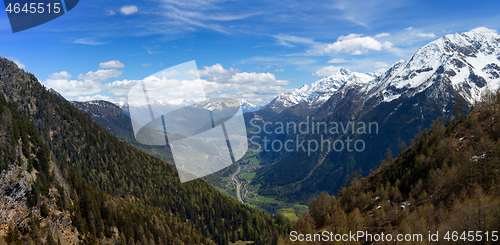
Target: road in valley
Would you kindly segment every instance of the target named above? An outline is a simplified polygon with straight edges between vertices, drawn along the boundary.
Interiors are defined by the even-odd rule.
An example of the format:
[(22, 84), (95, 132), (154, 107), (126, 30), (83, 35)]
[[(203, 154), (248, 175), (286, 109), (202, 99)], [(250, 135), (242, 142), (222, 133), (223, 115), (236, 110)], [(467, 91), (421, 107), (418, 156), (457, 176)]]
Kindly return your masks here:
[(241, 166), (238, 166), (238, 168), (236, 172), (232, 175), (232, 180), (236, 183), (237, 189), (237, 194), (236, 192), (237, 197), (240, 202), (244, 203), (241, 197), (241, 183), (238, 181), (237, 176), (241, 169)]

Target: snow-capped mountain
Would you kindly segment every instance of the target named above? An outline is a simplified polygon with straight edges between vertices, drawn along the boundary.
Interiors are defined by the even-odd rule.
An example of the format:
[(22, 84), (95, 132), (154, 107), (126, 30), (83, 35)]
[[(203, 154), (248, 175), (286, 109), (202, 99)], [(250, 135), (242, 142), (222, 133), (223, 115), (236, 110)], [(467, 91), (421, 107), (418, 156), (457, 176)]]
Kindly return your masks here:
[[(377, 129), (369, 133), (354, 132), (349, 137), (361, 140), (366, 147), (363, 151), (354, 153), (329, 151), (305, 156), (306, 152), (260, 152), (259, 158), (272, 165), (268, 168), (260, 170), (258, 181), (262, 184), (259, 191), (271, 192), (279, 189), (279, 196), (295, 198), (305, 192), (314, 192), (329, 191), (334, 193), (344, 182), (345, 177), (351, 170), (360, 168), (365, 172), (378, 167), (388, 147), (393, 152), (400, 151), (402, 142), (406, 144), (418, 134), (429, 127), (436, 119), (441, 118), (445, 121), (457, 119), (453, 114), (454, 108), (461, 114), (470, 112), (470, 106), (481, 97), (483, 92), (487, 90), (497, 92), (500, 86), (500, 34), (485, 28), (477, 28), (468, 32), (451, 34), (442, 37), (422, 47), (408, 60), (396, 63), (382, 75), (359, 86), (342, 86), (332, 92), (330, 98), (308, 116), (316, 121), (372, 123), (376, 123)], [(304, 112), (300, 106), (293, 106), (289, 109), (277, 115), (267, 117), (266, 121), (304, 120)], [(290, 97), (297, 98), (308, 98), (293, 95), (299, 94), (297, 91), (280, 96), (276, 100)], [(302, 138), (321, 140), (320, 135), (313, 133)], [(456, 102), (462, 98), (466, 101), (460, 108)], [(290, 139), (296, 135), (290, 135), (283, 141)], [(332, 139), (341, 139), (341, 135)], [(303, 162), (297, 159), (308, 159)]]
[(495, 91), (499, 88), (500, 82), (500, 34), (485, 28), (477, 28), (468, 32), (451, 34), (445, 36), (426, 45), (418, 50), (411, 59), (396, 64), (392, 67), (378, 80), (363, 87), (361, 91), (366, 93), (366, 99), (373, 97), (379, 97), (382, 101), (387, 102), (403, 97), (410, 97), (425, 90), (431, 86), (438, 80), (444, 80), (468, 102), (472, 103), (480, 98), (481, 93), (487, 89)]
[(222, 98), (212, 98), (214, 99), (210, 99), (210, 103), (209, 105), (208, 101), (205, 103), (200, 103), (195, 106), (196, 107), (202, 108), (208, 110), (223, 110), (227, 108), (237, 108), (239, 105), (243, 113), (256, 111), (261, 108), (260, 107), (249, 102), (245, 100), (226, 99)]
[(253, 112), (258, 110), (262, 107), (261, 106), (255, 105), (245, 100), (241, 100), (240, 102), (241, 108), (243, 113), (248, 112)]
[[(433, 85), (437, 86), (436, 81), (440, 81), (451, 86), (452, 90), (458, 92), (470, 105), (479, 99), (482, 93), (486, 90), (497, 91), (500, 87), (500, 35), (495, 31), (483, 27), (479, 27), (468, 32), (451, 34), (442, 37), (420, 48), (409, 60), (397, 62), (382, 75), (375, 73), (360, 73), (342, 69), (330, 76), (319, 80), (309, 85), (305, 85), (291, 92), (279, 95), (270, 103), (262, 108), (261, 111), (279, 113), (285, 109), (300, 104), (309, 108), (318, 108), (334, 95), (335, 104), (340, 101), (350, 89), (356, 89), (356, 94), (365, 101), (376, 98), (378, 102), (389, 102), (402, 97), (411, 97), (427, 89)], [(439, 93), (435, 91), (432, 95), (437, 97)], [(441, 84), (441, 89), (446, 85)]]
[[(196, 104), (196, 102), (192, 100), (179, 100), (169, 101), (157, 100), (149, 103), (158, 110), (168, 112), (176, 110), (186, 106), (191, 106)], [(235, 107), (238, 105), (231, 103), (236, 100), (219, 100), (213, 99), (209, 105), (208, 101), (195, 106), (196, 107), (207, 109), (211, 108), (213, 110), (221, 110), (228, 107)], [(248, 112), (253, 112), (258, 110), (262, 107), (253, 104), (245, 100), (240, 100), (240, 105), (243, 113)], [(144, 106), (131, 106), (128, 104), (119, 105), (126, 115), (130, 115), (130, 110), (142, 111), (149, 112), (149, 109)]]
[(196, 101), (192, 100), (180, 99), (170, 100), (168, 101), (159, 99), (151, 102), (150, 103), (155, 105), (174, 106), (182, 106), (180, 107), (192, 105), (196, 103)]
[(115, 109), (119, 106), (111, 102), (102, 100), (95, 100), (83, 102), (70, 100), (69, 103), (81, 110), (83, 110), (86, 112), (90, 110), (97, 110), (104, 109), (108, 109), (110, 108), (114, 110)]
[(263, 110), (269, 110), (278, 113), (282, 111), (283, 109), (292, 107), (301, 103), (307, 103), (309, 108), (316, 108), (320, 106), (342, 87), (359, 87), (364, 85), (378, 77), (380, 75), (376, 73), (363, 73), (353, 72), (343, 68), (340, 68), (335, 74), (316, 81), (309, 85), (305, 85), (291, 92), (282, 94), (278, 96), (269, 104), (263, 107)]
[[(179, 99), (177, 100), (171, 100), (167, 101), (163, 100), (156, 100), (149, 103), (149, 105), (153, 106), (155, 109), (168, 112), (176, 110), (186, 106), (189, 106), (195, 104), (196, 102), (192, 100)], [(145, 105), (141, 106), (136, 106), (126, 103), (118, 106), (120, 106), (120, 107), (126, 115), (130, 116), (130, 111), (132, 110), (149, 112), (149, 108)]]

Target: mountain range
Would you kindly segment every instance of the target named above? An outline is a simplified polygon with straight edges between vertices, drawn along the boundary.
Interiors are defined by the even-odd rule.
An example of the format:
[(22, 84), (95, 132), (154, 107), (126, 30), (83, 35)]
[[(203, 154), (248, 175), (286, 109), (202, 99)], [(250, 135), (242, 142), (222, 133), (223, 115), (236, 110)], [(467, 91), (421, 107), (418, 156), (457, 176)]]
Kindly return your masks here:
[(482, 89), (487, 86), (490, 90), (497, 90), (500, 79), (500, 68), (498, 64), (500, 57), (500, 52), (498, 47), (499, 37), (497, 33), (484, 28), (477, 28), (469, 32), (452, 34), (447, 35), (420, 48), (409, 60), (396, 62), (385, 74), (373, 73), (360, 73), (341, 68), (334, 74), (319, 80), (309, 85), (305, 85), (291, 92), (279, 95), (271, 102), (262, 108), (261, 111), (271, 111), (277, 114), (288, 108), (303, 104), (307, 104), (311, 108), (317, 108), (333, 96), (339, 93), (344, 93), (354, 87), (358, 87), (357, 94), (367, 100), (376, 97), (382, 102), (389, 102), (400, 97), (411, 97), (430, 87), (439, 75), (444, 74), (450, 82), (454, 90), (459, 92), (462, 97), (470, 104), (479, 99)]
[[(257, 156), (265, 167), (259, 170), (253, 185), (260, 185), (259, 194), (277, 196), (284, 199), (297, 199), (306, 202), (323, 190), (334, 194), (344, 183), (345, 176), (360, 168), (365, 174), (376, 168), (384, 158), (388, 149), (392, 152), (398, 152), (413, 139), (413, 136), (429, 127), (433, 121), (439, 117), (449, 120), (454, 119), (453, 111), (455, 104), (460, 106), (454, 113), (463, 114), (468, 112), (470, 107), (487, 91), (496, 91), (500, 83), (500, 34), (484, 28), (478, 28), (468, 32), (451, 34), (442, 37), (422, 47), (409, 60), (397, 62), (384, 73), (359, 73), (343, 68), (331, 75), (309, 85), (305, 85), (291, 92), (279, 95), (273, 101), (256, 111), (246, 110), (247, 127), (251, 128), (250, 120), (254, 119), (254, 124), (261, 125), (267, 122), (274, 126), (276, 122), (297, 122), (306, 121), (308, 117), (317, 122), (370, 123), (376, 122), (379, 130), (377, 134), (353, 134), (329, 135), (330, 142), (348, 137), (364, 141), (366, 148), (363, 152), (329, 151), (315, 152), (307, 156), (307, 152), (262, 151)], [(283, 141), (295, 139), (297, 135), (266, 135), (271, 140), (279, 139)], [(109, 130), (124, 129), (118, 131), (124, 132), (130, 129), (126, 127), (112, 125), (118, 122), (107, 124), (99, 123)], [(312, 139), (319, 140), (319, 134), (305, 134), (297, 136), (301, 139)], [(126, 115), (128, 110), (126, 105), (121, 107)], [(129, 135), (127, 141), (131, 143), (134, 139)], [(93, 116), (94, 120), (107, 118)], [(160, 154), (168, 158), (168, 152)], [(173, 106), (165, 102), (164, 106)], [(91, 111), (83, 110), (92, 115)]]
[[(257, 156), (265, 167), (260, 168), (252, 185), (260, 185), (259, 194), (276, 196), (283, 199), (297, 199), (306, 202), (323, 190), (334, 194), (344, 183), (345, 176), (357, 169), (367, 173), (376, 168), (384, 158), (386, 151), (398, 152), (413, 139), (413, 136), (429, 127), (433, 121), (439, 117), (449, 120), (454, 119), (453, 110), (455, 105), (459, 106), (454, 113), (463, 114), (468, 112), (470, 107), (487, 91), (497, 91), (500, 83), (500, 34), (484, 28), (478, 28), (468, 32), (451, 34), (442, 37), (422, 47), (409, 60), (397, 62), (384, 73), (359, 73), (342, 68), (332, 75), (319, 80), (309, 85), (305, 85), (291, 92), (280, 95), (259, 110), (252, 112), (248, 110), (245, 114), (248, 129), (252, 127), (250, 121), (254, 118), (254, 123), (261, 126), (267, 122), (274, 126), (278, 122), (301, 122), (309, 119), (317, 122), (368, 123), (377, 123), (379, 131), (375, 134), (355, 134), (328, 135), (330, 142), (348, 137), (363, 141), (365, 146), (364, 152), (324, 151), (309, 154), (303, 151), (262, 151)], [(312, 134), (266, 135), (271, 141), (278, 139), (283, 142), (290, 139), (313, 140), (320, 140), (320, 134)], [(127, 113), (126, 105), (122, 110)], [(164, 158), (169, 153), (163, 153)]]
[[(364, 74), (343, 69), (310, 85), (305, 85), (291, 92), (279, 95), (270, 103), (257, 111), (245, 113), (247, 125), (251, 129), (250, 120), (255, 119), (256, 124), (283, 122), (300, 122), (309, 119), (317, 122), (370, 123), (376, 122), (379, 130), (377, 134), (355, 134), (329, 135), (329, 141), (351, 137), (364, 142), (366, 147), (363, 152), (329, 151), (316, 152), (308, 155), (307, 152), (262, 151), (257, 156), (265, 167), (260, 169), (252, 185), (260, 185), (259, 194), (276, 196), (285, 199), (297, 199), (306, 202), (323, 190), (334, 194), (344, 183), (345, 176), (360, 168), (365, 174), (376, 168), (384, 158), (386, 151), (398, 152), (413, 139), (413, 136), (429, 127), (433, 121), (439, 117), (449, 120), (454, 119), (453, 111), (455, 104), (460, 106), (454, 111), (459, 114), (465, 114), (474, 103), (487, 91), (496, 91), (500, 83), (500, 35), (485, 28), (478, 28), (468, 32), (451, 34), (442, 37), (422, 47), (409, 60), (397, 62), (383, 74), (373, 73)], [(295, 139), (297, 135), (267, 135), (270, 140), (279, 139), (283, 141)], [(319, 140), (319, 134), (305, 134), (297, 136), (301, 139), (312, 139)], [(109, 130), (115, 126), (102, 124)], [(127, 114), (125, 105), (122, 110)], [(129, 135), (128, 142), (133, 142)], [(165, 151), (162, 155), (169, 157)]]
[[(9, 244), (225, 244), (238, 241), (253, 241), (259, 244), (275, 244), (278, 237), (284, 235), (290, 227), (289, 221), (280, 215), (273, 217), (263, 212), (250, 208), (223, 194), (202, 180), (195, 180), (185, 184), (180, 183), (176, 169), (171, 165), (138, 149), (112, 135), (108, 132), (126, 132), (111, 128), (120, 128), (119, 123), (126, 129), (127, 125), (122, 109), (108, 102), (75, 103), (71, 104), (54, 91), (46, 89), (34, 75), (21, 69), (12, 61), (0, 57), (0, 244), (5, 241)], [(109, 123), (106, 129), (95, 122)], [(75, 107), (87, 110), (88, 115)]]
[[(177, 100), (179, 101), (166, 101), (159, 100), (152, 102), (155, 106), (162, 108), (162, 111), (166, 111), (168, 112), (173, 111), (179, 109), (183, 107), (192, 105), (196, 103), (195, 101)], [(243, 113), (250, 112), (258, 111), (261, 107), (253, 104), (245, 100), (240, 100), (240, 106)], [(130, 110), (144, 111), (142, 110), (146, 109), (139, 106), (130, 105), (127, 103), (117, 103), (116, 105), (120, 107), (127, 116), (130, 116)], [(216, 104), (210, 105), (215, 109), (221, 106), (220, 102), (217, 106)], [(99, 101), (93, 101), (87, 103), (99, 103)]]
[[(339, 139), (344, 140), (348, 137), (363, 141), (366, 147), (362, 152), (334, 151), (324, 151), (311, 153), (300, 151), (261, 151), (258, 158), (269, 166), (259, 169), (253, 185), (260, 185), (259, 194), (276, 196), (285, 199), (296, 198), (305, 202), (323, 190), (333, 194), (345, 183), (345, 176), (360, 168), (365, 174), (377, 168), (385, 156), (385, 151), (398, 152), (406, 146), (415, 135), (428, 127), (439, 117), (449, 120), (453, 120), (453, 108), (459, 114), (467, 113), (469, 109), (481, 96), (489, 91), (497, 91), (500, 84), (500, 34), (484, 28), (478, 28), (468, 32), (451, 34), (442, 37), (420, 48), (409, 60), (398, 62), (381, 75), (359, 74), (342, 69), (330, 78), (323, 79), (290, 93), (278, 96), (275, 100), (252, 115), (247, 116), (248, 120), (254, 119), (254, 124), (261, 125), (266, 122), (272, 125), (281, 125), (276, 122), (300, 122), (308, 119), (328, 124), (332, 122), (355, 123), (378, 123), (378, 134), (358, 134), (349, 130), (346, 134), (328, 135), (330, 142)], [(278, 140), (283, 141), (296, 139), (321, 141), (318, 133), (307, 134), (267, 135), (269, 141)], [(328, 84), (324, 90), (316, 90), (322, 84)], [(261, 131), (260, 138), (266, 137)], [(273, 127), (268, 127), (268, 131), (273, 131)], [(363, 77), (367, 79), (351, 79)], [(328, 99), (324, 100), (323, 93)]]

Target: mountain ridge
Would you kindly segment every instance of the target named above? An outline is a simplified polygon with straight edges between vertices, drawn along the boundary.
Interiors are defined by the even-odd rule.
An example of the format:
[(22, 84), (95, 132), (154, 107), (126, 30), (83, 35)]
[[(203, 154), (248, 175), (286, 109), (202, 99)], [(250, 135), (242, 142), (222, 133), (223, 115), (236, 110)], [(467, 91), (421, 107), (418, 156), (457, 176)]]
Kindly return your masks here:
[[(462, 96), (469, 104), (479, 99), (482, 88), (488, 87), (492, 90), (498, 90), (499, 74), (500, 70), (497, 64), (499, 62), (500, 52), (499, 44), (500, 40), (500, 35), (493, 31), (482, 28), (477, 28), (468, 32), (461, 33), (449, 34), (434, 41), (422, 47), (408, 60), (390, 70), (380, 80), (362, 89), (368, 94), (367, 99), (382, 94), (382, 101), (389, 102), (401, 96), (397, 91), (403, 89), (416, 89), (413, 93), (418, 93), (424, 90), (432, 84), (432, 76), (435, 74), (446, 74), (450, 78), (455, 90), (458, 90)], [(490, 78), (487, 85), (484, 77)]]
[(302, 103), (306, 104), (310, 108), (316, 108), (320, 106), (342, 87), (347, 87), (362, 86), (380, 75), (377, 73), (363, 73), (353, 72), (345, 68), (341, 68), (335, 73), (329, 76), (316, 81), (309, 85), (304, 85), (290, 92), (279, 95), (272, 101), (260, 109), (263, 111), (270, 111), (277, 114), (281, 112), (286, 108), (292, 107)]
[[(362, 152), (358, 153), (326, 151), (313, 153), (305, 158), (306, 152), (259, 152), (260, 161), (272, 165), (259, 169), (253, 184), (260, 185), (259, 194), (277, 196), (281, 198), (297, 198), (305, 202), (322, 191), (335, 192), (344, 184), (345, 176), (360, 168), (365, 173), (377, 167), (384, 158), (383, 152), (389, 148), (393, 152), (398, 152), (401, 144), (408, 144), (414, 135), (430, 126), (434, 120), (441, 116), (445, 120), (452, 120), (455, 105), (462, 104), (455, 110), (462, 114), (467, 113), (472, 104), (467, 98), (477, 98), (491, 89), (498, 88), (500, 81), (491, 70), (500, 65), (500, 61), (496, 56), (500, 46), (496, 45), (500, 40), (498, 33), (481, 29), (467, 33), (447, 35), (421, 48), (409, 60), (396, 63), (382, 75), (360, 87), (341, 87), (325, 102), (318, 108), (305, 114), (296, 106), (285, 109), (279, 114), (268, 117), (266, 121), (271, 123), (292, 121), (296, 122), (305, 121), (307, 116), (318, 122), (365, 122), (377, 122), (380, 130), (378, 135), (366, 135), (351, 134), (331, 136), (330, 142), (347, 137), (363, 140), (367, 148)], [(462, 45), (448, 43), (442, 53), (436, 52), (426, 56), (422, 51), (435, 48), (437, 43), (445, 43), (452, 37), (457, 37)], [(482, 57), (482, 51), (489, 55), (488, 59), (476, 67), (467, 61), (471, 56)], [(267, 135), (269, 142), (276, 140), (296, 140), (297, 135)], [(320, 141), (319, 134), (298, 135), (298, 140), (313, 140)], [(480, 38), (485, 36), (491, 37), (487, 39)], [(492, 69), (483, 71), (484, 67)], [(467, 74), (461, 77), (456, 74)], [(480, 39), (486, 43), (479, 43)], [(441, 61), (448, 63), (441, 65)], [(311, 176), (305, 180), (306, 176)]]
[[(423, 84), (426, 80), (431, 80), (433, 71), (443, 72), (451, 75), (453, 84), (456, 90), (463, 88), (473, 89), (474, 95), (464, 91), (460, 92), (462, 96), (469, 104), (480, 98), (480, 88), (486, 86), (481, 79), (473, 83), (463, 83), (466, 78), (473, 80), (477, 77), (488, 77), (493, 80), (500, 78), (500, 67), (496, 64), (500, 59), (500, 51), (499, 46), (500, 36), (496, 31), (481, 27), (466, 32), (450, 34), (444, 36), (422, 47), (408, 60), (396, 62), (384, 74), (374, 73), (363, 73), (353, 72), (343, 68), (339, 69), (336, 73), (316, 81), (309, 85), (305, 85), (291, 92), (281, 94), (268, 104), (262, 107), (262, 111), (273, 111), (276, 115), (285, 109), (301, 103), (309, 103), (311, 108), (319, 106), (355, 77), (359, 78), (361, 87), (359, 91), (367, 94), (365, 100), (382, 95), (382, 101), (389, 102), (399, 97), (398, 90), (411, 89), (422, 86), (411, 93), (415, 94), (430, 86), (430, 82)], [(475, 69), (470, 73), (466, 70), (459, 70), (467, 64)], [(490, 61), (475, 62), (470, 58), (487, 59)], [(486, 53), (486, 57), (475, 57), (479, 54)], [(444, 64), (446, 67), (440, 68), (440, 64)], [(499, 87), (492, 87), (493, 91)], [(441, 71), (439, 69), (446, 69)]]
[[(275, 243), (277, 236), (288, 228), (287, 221), (280, 218), (276, 220), (263, 212), (254, 210), (241, 204), (232, 198), (225, 196), (202, 180), (197, 180), (181, 185), (174, 167), (147, 154), (114, 137), (91, 119), (90, 115), (79, 110), (42, 86), (34, 75), (22, 71), (12, 62), (2, 58), (0, 62), (0, 73), (2, 81), (0, 88), (3, 97), (33, 123), (40, 136), (47, 144), (47, 150), (56, 164), (64, 167), (62, 173), (74, 187), (78, 186), (77, 195), (83, 201), (77, 204), (82, 208), (92, 207), (74, 215), (74, 222), (80, 230), (92, 232), (81, 238), (88, 241), (102, 235), (103, 230), (94, 227), (101, 227), (103, 221), (108, 228), (113, 224), (104, 222), (109, 220), (100, 216), (101, 211), (94, 210), (102, 200), (100, 193), (114, 197), (132, 200), (134, 204), (124, 204), (122, 213), (134, 212), (139, 215), (151, 209), (159, 209), (169, 217), (173, 217), (189, 225), (198, 236), (189, 237), (190, 232), (183, 232), (184, 243), (201, 243), (199, 239), (212, 241), (223, 244), (237, 240), (252, 240), (259, 244)], [(133, 228), (129, 225), (119, 226), (119, 231), (127, 240), (138, 242), (143, 238), (135, 235), (139, 228), (145, 231), (144, 224)], [(129, 224), (134, 215), (129, 215), (121, 224)], [(133, 205), (137, 208), (124, 208), (128, 205)], [(167, 244), (173, 244), (173, 240), (168, 240)], [(151, 237), (147, 232), (147, 240)], [(235, 230), (242, 231), (234, 234)]]

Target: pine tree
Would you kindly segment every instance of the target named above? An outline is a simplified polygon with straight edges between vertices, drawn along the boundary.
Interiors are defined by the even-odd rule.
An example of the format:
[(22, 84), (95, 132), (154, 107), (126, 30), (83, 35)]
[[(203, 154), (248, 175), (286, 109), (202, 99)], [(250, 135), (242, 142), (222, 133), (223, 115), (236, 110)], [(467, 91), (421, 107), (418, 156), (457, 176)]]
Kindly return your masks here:
[(459, 120), (463, 115), (463, 109), (465, 105), (465, 101), (461, 96), (457, 96), (456, 102), (455, 103), (452, 108), (452, 115), (454, 120)]
[(5, 237), (5, 241), (10, 245), (10, 244), (21, 245), (22, 243), (20, 239), (20, 233), (16, 226), (10, 226), (9, 224), (9, 228), (7, 232), (7, 236)]

